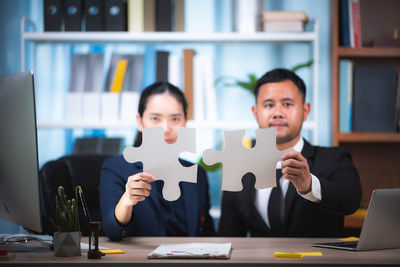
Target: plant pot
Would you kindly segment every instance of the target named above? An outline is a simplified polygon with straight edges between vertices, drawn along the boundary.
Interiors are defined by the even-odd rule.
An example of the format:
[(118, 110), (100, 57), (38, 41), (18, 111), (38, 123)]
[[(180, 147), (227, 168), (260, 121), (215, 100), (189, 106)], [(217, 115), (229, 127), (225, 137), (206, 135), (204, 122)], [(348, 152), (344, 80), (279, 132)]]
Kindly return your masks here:
[(54, 249), (54, 255), (58, 257), (80, 256), (81, 254), (81, 245), (80, 247), (81, 240), (81, 234), (80, 230), (75, 232), (55, 232), (54, 235), (53, 239)]

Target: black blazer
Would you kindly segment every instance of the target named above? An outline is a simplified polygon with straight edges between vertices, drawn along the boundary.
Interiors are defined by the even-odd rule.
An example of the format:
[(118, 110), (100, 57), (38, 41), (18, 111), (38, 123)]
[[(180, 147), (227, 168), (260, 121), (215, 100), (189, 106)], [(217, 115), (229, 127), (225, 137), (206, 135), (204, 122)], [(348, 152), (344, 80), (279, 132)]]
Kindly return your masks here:
[[(351, 214), (359, 208), (361, 197), (361, 187), (358, 173), (352, 162), (351, 156), (347, 149), (340, 147), (331, 148), (312, 146), (305, 140), (301, 154), (307, 159), (310, 168), (310, 172), (318, 178), (321, 184), (322, 198), (321, 202), (315, 203), (307, 200), (298, 194), (294, 186), (290, 182), (285, 198), (285, 223), (283, 236), (288, 237), (335, 237), (343, 235), (344, 215)], [(239, 192), (223, 192), (221, 216), (219, 226), (219, 236), (246, 236), (248, 230), (253, 237), (266, 237), (273, 236), (269, 228), (260, 215), (255, 205), (255, 176), (249, 173), (243, 177), (243, 190)]]
[[(106, 235), (113, 240), (120, 240), (126, 236), (166, 236), (166, 227), (162, 222), (160, 210), (159, 196), (160, 192), (156, 190), (150, 190), (150, 196), (143, 201), (134, 206), (132, 212), (132, 218), (129, 224), (125, 225), (121, 225), (116, 219), (114, 213), (115, 207), (120, 199), (125, 190), (125, 185), (129, 176), (144, 171), (140, 162), (130, 164), (121, 155), (107, 159), (104, 163), (101, 170), (101, 178), (99, 188), (100, 205), (102, 218), (102, 227)], [(213, 236), (215, 233), (212, 219), (209, 214), (210, 205), (208, 191), (208, 183), (205, 171), (199, 166), (198, 171), (197, 183), (181, 182), (181, 197), (183, 197), (187, 222), (189, 236)], [(186, 161), (180, 161), (184, 167), (194, 165)]]

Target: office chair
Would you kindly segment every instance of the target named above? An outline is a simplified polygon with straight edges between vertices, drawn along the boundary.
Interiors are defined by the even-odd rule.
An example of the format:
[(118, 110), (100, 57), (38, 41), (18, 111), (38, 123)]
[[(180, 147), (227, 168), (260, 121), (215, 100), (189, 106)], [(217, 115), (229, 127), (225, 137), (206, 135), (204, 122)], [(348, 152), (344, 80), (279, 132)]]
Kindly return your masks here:
[[(40, 200), (41, 206), (43, 234), (53, 235), (57, 230), (51, 222), (51, 218), (55, 222), (56, 207), (55, 206), (55, 198), (59, 186), (63, 186), (68, 200), (75, 197), (75, 187), (80, 185), (82, 189), (92, 221), (101, 221), (98, 191), (97, 189), (100, 181), (100, 175), (101, 167), (104, 161), (110, 155), (92, 154), (78, 154), (76, 155), (68, 155), (52, 161), (47, 162), (41, 169), (39, 173), (40, 185)], [(83, 237), (88, 235), (87, 221), (82, 208), (80, 201), (78, 201), (79, 219), (80, 227)], [(99, 235), (104, 235), (102, 230)]]

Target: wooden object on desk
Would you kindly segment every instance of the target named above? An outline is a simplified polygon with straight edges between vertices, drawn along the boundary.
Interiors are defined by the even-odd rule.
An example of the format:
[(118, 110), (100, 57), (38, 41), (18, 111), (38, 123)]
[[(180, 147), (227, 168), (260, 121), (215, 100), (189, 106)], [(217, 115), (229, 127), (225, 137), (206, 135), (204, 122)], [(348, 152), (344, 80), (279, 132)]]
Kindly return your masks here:
[[(13, 262), (30, 264), (35, 263), (62, 263), (64, 267), (74, 264), (92, 262), (110, 264), (125, 264), (141, 266), (145, 263), (158, 264), (163, 265), (203, 263), (224, 264), (228, 263), (239, 264), (252, 264), (252, 266), (260, 265), (264, 266), (269, 264), (274, 265), (278, 263), (289, 263), (294, 264), (298, 263), (307, 264), (316, 264), (345, 265), (359, 266), (367, 264), (383, 265), (386, 264), (398, 264), (400, 261), (400, 248), (396, 249), (356, 252), (324, 248), (311, 247), (311, 243), (339, 241), (338, 239), (330, 238), (235, 238), (231, 237), (227, 238), (211, 237), (133, 237), (127, 238), (119, 242), (111, 242), (105, 237), (100, 237), (100, 246), (115, 249), (121, 249), (127, 253), (121, 254), (108, 254), (100, 260), (88, 260), (84, 250), (81, 257), (65, 258), (65, 260), (54, 257), (52, 251), (45, 247), (41, 247), (39, 242), (32, 241), (32, 246), (36, 244), (32, 252), (19, 253)], [(147, 255), (161, 244), (198, 243), (213, 243), (232, 243), (232, 251), (230, 259), (147, 259)], [(285, 258), (275, 258), (274, 252), (322, 252), (322, 257), (302, 257), (301, 259)]]
[[(338, 146), (343, 146), (349, 149), (356, 167), (360, 176), (362, 188), (362, 198), (360, 208), (367, 208), (373, 189), (382, 188), (393, 188), (400, 187), (400, 179), (398, 179), (400, 171), (400, 153), (400, 132), (387, 132), (383, 133), (373, 132), (356, 132), (344, 133), (339, 131), (340, 104), (339, 100), (339, 60), (344, 59), (351, 59), (355, 64), (384, 65), (388, 65), (400, 67), (400, 47), (363, 47), (359, 48), (341, 47), (339, 44), (339, 0), (334, 0), (332, 3), (332, 35), (332, 62), (333, 122), (333, 145)], [(379, 5), (380, 1), (376, 0), (376, 4)]]

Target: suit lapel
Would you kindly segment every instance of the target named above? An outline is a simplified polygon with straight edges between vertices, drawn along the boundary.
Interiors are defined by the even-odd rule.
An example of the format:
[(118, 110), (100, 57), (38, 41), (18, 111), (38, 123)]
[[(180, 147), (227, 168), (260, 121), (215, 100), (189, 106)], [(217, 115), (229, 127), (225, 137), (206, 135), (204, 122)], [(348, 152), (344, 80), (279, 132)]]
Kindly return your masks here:
[(199, 202), (197, 188), (194, 183), (182, 182), (181, 185), (181, 192), (184, 202), (185, 211), (187, 222), (188, 235), (191, 236), (196, 236), (197, 234), (198, 225), (199, 221)]

